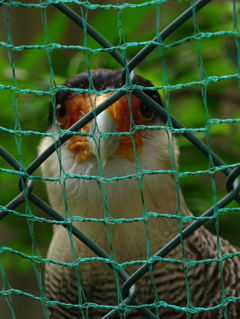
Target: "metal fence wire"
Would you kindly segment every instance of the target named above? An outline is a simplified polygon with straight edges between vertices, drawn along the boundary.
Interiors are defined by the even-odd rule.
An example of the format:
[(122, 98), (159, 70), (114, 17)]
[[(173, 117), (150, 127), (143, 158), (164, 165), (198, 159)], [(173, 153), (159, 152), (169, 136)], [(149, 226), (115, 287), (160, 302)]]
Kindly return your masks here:
[[(113, 90), (112, 94), (86, 115), (75, 123), (66, 131), (42, 133), (38, 132), (21, 130), (20, 125), (16, 124), (14, 131), (1, 125), (0, 130), (5, 133), (12, 134), (18, 139), (26, 135), (51, 136), (54, 142), (26, 167), (23, 160), (24, 154), (20, 154), (18, 161), (6, 148), (0, 146), (0, 154), (3, 161), (0, 168), (0, 173), (19, 176), (19, 193), (6, 205), (1, 205), (0, 220), (6, 220), (9, 216), (25, 218), (31, 230), (32, 252), (28, 253), (2, 245), (1, 250), (2, 262), (7, 252), (31, 261), (36, 274), (39, 287), (39, 296), (23, 290), (12, 288), (3, 262), (1, 266), (2, 284), (0, 295), (5, 299), (11, 318), (26, 318), (26, 309), (22, 309), (19, 317), (14, 308), (15, 295), (31, 299), (42, 305), (42, 312), (39, 318), (50, 318), (49, 307), (61, 305), (64, 315), (60, 313), (52, 318), (170, 318), (240, 318), (239, 304), (231, 313), (229, 305), (236, 304), (240, 299), (240, 285), (236, 283), (236, 294), (228, 293), (222, 277), (218, 301), (207, 308), (191, 301), (194, 297), (189, 289), (187, 272), (195, 267), (196, 271), (196, 281), (203, 281), (197, 274), (199, 264), (207, 264), (218, 263), (220, 270), (224, 260), (239, 258), (239, 252), (231, 249), (227, 252), (221, 253), (221, 244), (218, 235), (215, 256), (206, 260), (189, 260), (184, 252), (184, 244), (186, 239), (193, 234), (209, 220), (216, 219), (219, 214), (232, 209), (226, 207), (233, 202), (240, 203), (239, 185), (240, 164), (235, 162), (228, 165), (212, 151), (209, 144), (205, 144), (194, 134), (202, 130), (187, 128), (169, 113), (169, 107), (163, 108), (137, 84), (135, 70), (155, 50), (165, 50), (164, 42), (189, 19), (196, 21), (200, 10), (208, 4), (205, 10), (213, 3), (209, 0), (189, 1), (189, 8), (151, 40), (141, 43), (142, 49), (129, 60), (121, 49), (111, 43), (87, 22), (87, 10), (94, 10), (100, 8), (108, 10), (112, 9), (117, 11), (120, 17), (122, 10), (128, 7), (132, 8), (153, 6), (160, 7), (165, 1), (152, 0), (147, 2), (139, 1), (135, 3), (126, 2), (94, 4), (87, 1), (48, 1), (30, 4), (22, 2), (0, 1), (1, 8), (4, 12), (6, 26), (12, 16), (8, 14), (12, 7), (19, 7), (24, 11), (28, 6), (43, 12), (52, 5), (81, 29), (87, 40), (87, 34), (103, 48), (99, 52), (107, 53), (117, 62), (122, 72), (123, 87)], [(61, 162), (61, 146), (91, 121), (127, 93), (131, 92), (168, 123), (163, 127), (152, 127), (153, 130), (164, 130), (183, 136), (208, 158), (212, 168), (198, 173), (212, 176), (219, 171), (225, 176), (226, 195), (218, 201), (213, 193), (213, 206), (199, 217), (176, 215), (175, 218), (180, 220), (179, 234), (173, 237), (166, 245), (158, 247), (158, 251), (151, 252), (144, 260), (134, 260), (118, 263), (112, 253), (107, 252), (91, 238), (74, 225), (73, 221), (100, 223), (111, 229), (111, 225), (122, 223), (125, 227), (129, 222), (135, 223), (151, 219), (174, 218), (166, 212), (146, 212), (145, 216), (129, 219), (125, 218), (117, 219), (110, 215), (98, 219), (91, 217), (71, 216), (70, 212), (64, 216), (47, 204), (34, 190), (34, 185), (37, 180), (52, 179), (40, 177), (36, 171), (53, 153), (57, 153)], [(11, 94), (15, 109), (18, 94), (35, 94), (37, 99), (39, 95), (54, 95), (57, 91), (69, 89), (63, 86), (56, 86), (54, 82), (54, 73), (51, 63), (51, 53), (61, 46), (47, 39), (44, 45), (17, 46), (12, 43), (9, 25), (8, 41), (0, 44), (8, 53), (12, 68), (12, 79), (10, 84), (0, 84), (1, 93), (7, 91)], [(36, 234), (33, 230), (34, 222), (58, 225), (67, 229), (71, 243), (76, 243), (76, 238), (94, 253), (97, 257), (82, 258), (81, 253), (74, 259), (76, 247), (72, 247), (73, 263), (42, 257), (34, 240)], [(53, 84), (50, 91), (43, 91), (39, 88), (31, 89), (21, 89), (18, 85), (15, 71), (14, 52), (42, 48), (47, 52), (50, 68), (50, 77)], [(43, 286), (42, 266), (53, 264), (74, 269), (78, 288), (77, 302), (65, 302), (61, 300), (50, 300), (45, 293)], [(154, 280), (153, 270), (158, 267), (165, 267), (165, 262), (181, 264), (186, 276), (186, 283), (182, 287), (186, 295), (185, 305), (170, 304), (156, 295), (156, 285)], [(218, 76), (205, 76), (199, 81), (173, 86), (165, 84), (158, 88), (164, 91), (171, 91), (193, 86), (200, 86), (203, 94), (212, 83), (231, 79), (240, 80), (239, 34), (238, 28), (237, 0), (230, 1), (234, 23), (232, 30), (213, 33), (198, 32), (168, 46), (173, 48), (182, 43), (196, 39), (229, 35), (234, 37), (238, 51), (238, 71), (234, 74)], [(83, 264), (93, 263), (97, 261), (107, 265), (116, 279), (112, 282), (118, 303), (114, 304), (108, 303), (110, 296), (108, 290), (95, 287), (101, 296), (100, 300), (106, 300), (103, 304), (87, 299), (82, 283), (89, 274), (82, 272)], [(141, 171), (132, 176), (124, 176), (121, 180), (133, 178), (140, 180), (145, 175), (169, 174), (184, 177), (174, 166), (170, 171)], [(138, 298), (143, 285), (150, 284), (141, 280), (150, 274), (155, 301), (149, 304), (148, 298)], [(99, 175), (90, 176), (84, 175), (71, 177), (91, 179), (104, 184), (118, 182), (122, 178), (108, 179)], [(240, 123), (239, 119), (209, 120), (204, 131), (208, 133), (208, 128), (215, 123)], [(46, 214), (46, 218), (36, 216), (29, 207), (30, 202)], [(65, 182), (63, 176), (68, 173), (61, 171), (58, 178), (62, 185), (62, 197), (66, 195), (64, 188)], [(74, 93), (95, 93), (93, 88), (86, 89), (74, 88)], [(174, 258), (174, 250), (181, 247), (183, 259)], [(103, 274), (98, 274), (99, 286), (109, 279)], [(169, 273), (166, 279), (167, 285), (173, 285), (172, 292), (174, 294), (174, 284)], [(25, 202), (26, 214), (19, 213), (17, 208)], [(74, 3), (81, 10), (79, 15), (69, 7)], [(86, 39), (85, 55), (86, 61), (91, 48), (87, 47)], [(214, 281), (214, 272), (209, 278), (209, 286)], [(134, 272), (128, 271), (127, 266), (133, 266)], [(56, 102), (53, 97), (53, 109), (56, 110)], [(1, 104), (1, 114), (7, 106)], [(109, 245), (112, 246), (112, 238), (109, 234)], [(133, 238), (129, 240), (129, 245), (137, 239)], [(46, 15), (42, 13), (42, 20), (47, 19)], [(176, 191), (178, 191), (178, 181), (176, 177)], [(240, 261), (239, 267), (234, 271), (240, 273)], [(143, 233), (144, 241), (149, 238)], [(142, 246), (143, 256), (146, 247)], [(70, 312), (75, 309), (76, 315)], [(231, 210), (239, 211), (238, 207)], [(34, 313), (31, 317), (38, 318)], [(185, 173), (186, 177), (192, 173)], [(94, 315), (93, 309), (97, 309)]]

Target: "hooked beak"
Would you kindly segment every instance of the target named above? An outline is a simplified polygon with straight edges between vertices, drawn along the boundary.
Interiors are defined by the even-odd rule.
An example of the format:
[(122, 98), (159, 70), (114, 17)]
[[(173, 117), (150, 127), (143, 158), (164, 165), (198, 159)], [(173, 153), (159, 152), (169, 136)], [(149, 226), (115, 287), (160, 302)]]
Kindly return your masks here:
[(117, 133), (117, 129), (114, 121), (108, 109), (106, 109), (93, 119), (89, 131), (90, 136), (87, 137), (88, 144), (91, 151), (98, 159), (103, 166), (105, 166), (109, 157), (113, 155), (117, 149), (119, 144), (119, 135), (112, 135), (112, 133)]

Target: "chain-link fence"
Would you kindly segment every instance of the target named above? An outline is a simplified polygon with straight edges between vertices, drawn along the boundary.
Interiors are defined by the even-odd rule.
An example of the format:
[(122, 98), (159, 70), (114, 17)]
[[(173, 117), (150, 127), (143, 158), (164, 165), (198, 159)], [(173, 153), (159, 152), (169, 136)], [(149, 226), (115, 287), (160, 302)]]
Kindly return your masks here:
[[(11, 176), (17, 177), (20, 191), (17, 195), (12, 194), (11, 187), (8, 191), (11, 202), (1, 207), (2, 224), (10, 215), (10, 225), (22, 220), (26, 221), (31, 243), (28, 251), (20, 245), (21, 229), (15, 246), (9, 247), (3, 244), (1, 251), (4, 261), (1, 266), (2, 282), (1, 295), (9, 308), (5, 315), (12, 318), (26, 318), (27, 309), (15, 309), (14, 304), (16, 296), (30, 300), (39, 305), (40, 318), (44, 317), (49, 318), (48, 307), (59, 303), (46, 298), (42, 276), (42, 265), (58, 263), (43, 256), (37, 243), (44, 237), (43, 231), (36, 232), (35, 225), (60, 225), (97, 255), (94, 260), (108, 265), (115, 277), (121, 279), (121, 287), (116, 287), (119, 304), (111, 306), (92, 304), (90, 299), (74, 305), (62, 303), (63, 307), (70, 309), (75, 307), (80, 312), (79, 317), (88, 317), (88, 310), (95, 307), (103, 310), (104, 318), (126, 317), (134, 311), (146, 318), (159, 318), (159, 311), (169, 308), (172, 313), (179, 311), (179, 318), (193, 318), (193, 314), (204, 316), (206, 309), (188, 303), (183, 307), (176, 305), (168, 305), (160, 299), (153, 305), (138, 301), (137, 283), (169, 257), (176, 247), (184, 247), (183, 242), (207, 221), (214, 219), (217, 230), (219, 226), (218, 216), (224, 212), (239, 212), (239, 208), (233, 202), (240, 203), (238, 178), (240, 170), (237, 160), (228, 165), (211, 150), (210, 129), (216, 124), (228, 124), (239, 125), (239, 119), (233, 118), (215, 119), (209, 115), (208, 92), (215, 83), (229, 81), (239, 82), (239, 52), (238, 9), (236, 0), (227, 2), (232, 21), (231, 28), (220, 31), (202, 32), (199, 27), (198, 16), (201, 20), (201, 10), (207, 10), (213, 4), (208, 0), (183, 3), (189, 7), (163, 30), (160, 24), (164, 1), (158, 1), (131, 3), (107, 3), (101, 4), (85, 2), (71, 2), (77, 6), (74, 12), (63, 2), (44, 2), (28, 4), (23, 2), (1, 1), (7, 40), (0, 43), (2, 47), (7, 53), (11, 69), (10, 81), (3, 82), (0, 87), (2, 93), (7, 92), (11, 98), (15, 117), (14, 129), (1, 125), (2, 134), (12, 135), (15, 140), (17, 154), (9, 150), (2, 137), (0, 152), (2, 160), (0, 171), (3, 175), (1, 187), (5, 188), (4, 182)], [(168, 173), (172, 175), (177, 173), (178, 179), (193, 175), (197, 176), (206, 175), (211, 176), (211, 190), (216, 192), (211, 194), (213, 206), (199, 217), (182, 217), (181, 222), (190, 224), (164, 246), (160, 246), (145, 260), (134, 260), (129, 264), (137, 267), (132, 274), (124, 270), (125, 264), (117, 263), (115, 259), (78, 228), (73, 225), (72, 220), (60, 214), (48, 205), (42, 194), (41, 186), (34, 188), (38, 180), (42, 179), (36, 171), (45, 161), (76, 133), (102, 112), (128, 92), (130, 87), (132, 93), (158, 114), (167, 124), (163, 127), (152, 127), (153, 131), (161, 129), (183, 136), (182, 142), (187, 140), (206, 157), (209, 164), (208, 169), (200, 169), (193, 172), (187, 170), (183, 173), (173, 168)], [(115, 60), (113, 67), (122, 70), (123, 85), (84, 117), (76, 122), (67, 132), (43, 133), (32, 130), (22, 130), (18, 116), (19, 112), (18, 99), (20, 95), (27, 98), (30, 93), (35, 98), (49, 96), (53, 101), (53, 109), (57, 108), (53, 97), (58, 90), (65, 90), (63, 86), (55, 85), (55, 72), (57, 63), (64, 68), (62, 60), (56, 53), (59, 49), (79, 51), (87, 69), (91, 69), (91, 54), (108, 56)], [(169, 68), (165, 64), (164, 57), (165, 51), (177, 50), (180, 45), (195, 40), (200, 69), (200, 79), (170, 85), (167, 78)], [(181, 124), (176, 117), (171, 116), (172, 110), (170, 92), (199, 87), (205, 112), (209, 116), (205, 122), (205, 127), (196, 129), (188, 128)], [(44, 36), (38, 38), (35, 45), (15, 44), (11, 36), (11, 8), (29, 9), (33, 8), (41, 12), (41, 18), (44, 29)], [(236, 65), (233, 73), (228, 73), (216, 74), (207, 75), (205, 70), (201, 44), (202, 39), (211, 40), (214, 45), (214, 39), (229, 36), (227, 49), (232, 50)], [(43, 49), (47, 59), (50, 72), (50, 86), (48, 90), (43, 90), (39, 87), (24, 87), (24, 70), (19, 70), (16, 55), (27, 50), (35, 50), (39, 55)], [(122, 16), (128, 8), (132, 13), (140, 8), (154, 10), (156, 16), (154, 29), (157, 33), (154, 37), (142, 42), (128, 42), (124, 37)], [(160, 107), (158, 103), (147, 94), (136, 83), (135, 69), (150, 57), (156, 51), (154, 67), (156, 74), (163, 73), (163, 83), (156, 88), (165, 92), (165, 108)], [(28, 260), (34, 270), (39, 290), (35, 293), (29, 293), (23, 286), (16, 289), (11, 287), (11, 281), (7, 275), (7, 267), (12, 261), (8, 254), (15, 254), (18, 258)], [(117, 13), (119, 42), (116, 46), (111, 43), (88, 23), (89, 13), (99, 9), (107, 11), (112, 10)], [(61, 20), (64, 15), (83, 33), (83, 45), (62, 45), (51, 42), (51, 31), (61, 33)], [(24, 149), (36, 147), (34, 142), (23, 147), (23, 139), (28, 136), (35, 137), (51, 136), (55, 142), (26, 166)], [(189, 20), (193, 21), (193, 33), (165, 44), (167, 40)], [(130, 223), (129, 219), (117, 219), (108, 216), (104, 219), (88, 218), (81, 217), (79, 222), (103, 223), (109, 225), (119, 223)], [(226, 195), (217, 196), (215, 177), (218, 173), (225, 177)], [(226, 304), (239, 301), (239, 295), (223, 297), (216, 307), (209, 310), (225, 309)], [(60, 260), (58, 264), (72, 267), (89, 262), (80, 256), (71, 265)], [(166, 212), (148, 212), (147, 218), (166, 218)], [(48, 22), (48, 7), (54, 7), (53, 16), (58, 9), (60, 14)], [(230, 250), (228, 256), (218, 258), (236, 258), (239, 254)], [(196, 133), (203, 133), (207, 136), (205, 144)], [(47, 215), (38, 218), (33, 207)], [(166, 171), (159, 172), (152, 170), (143, 174), (166, 174)], [(22, 65), (31, 68), (30, 60), (26, 58)], [(24, 115), (31, 120), (36, 113), (33, 111)], [(184, 73), (193, 72), (190, 60), (188, 69), (181, 71)], [(92, 38), (98, 43), (101, 48), (92, 46)], [(107, 32), (111, 33), (111, 27), (105, 20)], [(130, 51), (130, 60), (127, 49), (132, 47), (135, 49), (134, 54)], [(227, 313), (223, 310), (221, 318), (228, 318)], [(87, 177), (99, 180), (99, 175)], [(106, 179), (103, 183), (109, 183), (114, 181)], [(83, 93), (80, 88), (74, 89), (79, 93)], [(23, 212), (17, 210), (24, 205)], [(161, 68), (155, 70), (161, 61)], [(79, 292), (81, 288), (81, 280), (79, 280)], [(1, 113), (6, 106), (2, 104)], [(188, 114), (179, 117), (187, 118)], [(199, 201), (203, 195), (199, 193)], [(49, 234), (45, 240), (49, 242)], [(46, 227), (47, 233), (51, 230)], [(148, 17), (153, 18), (152, 13)], [(131, 22), (128, 16), (129, 26)]]

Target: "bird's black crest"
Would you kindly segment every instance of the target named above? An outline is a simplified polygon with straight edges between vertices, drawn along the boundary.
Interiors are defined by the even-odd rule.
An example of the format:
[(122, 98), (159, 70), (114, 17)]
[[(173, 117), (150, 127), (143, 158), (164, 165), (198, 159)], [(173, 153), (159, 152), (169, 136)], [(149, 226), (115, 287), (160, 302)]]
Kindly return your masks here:
[[(54, 103), (55, 105), (62, 104), (73, 92), (71, 89), (76, 89), (88, 90), (89, 88), (97, 91), (101, 91), (111, 89), (115, 89), (119, 88), (123, 86), (122, 75), (122, 71), (117, 70), (101, 69), (96, 69), (89, 72), (83, 72), (77, 75), (66, 81), (63, 85), (70, 90), (61, 90), (56, 93)], [(147, 89), (143, 91), (160, 105), (163, 106), (160, 96), (156, 90), (151, 90)], [(146, 87), (155, 87), (151, 82), (140, 76), (137, 76), (134, 84)], [(48, 119), (48, 126), (51, 127), (53, 120), (53, 107), (51, 102)]]

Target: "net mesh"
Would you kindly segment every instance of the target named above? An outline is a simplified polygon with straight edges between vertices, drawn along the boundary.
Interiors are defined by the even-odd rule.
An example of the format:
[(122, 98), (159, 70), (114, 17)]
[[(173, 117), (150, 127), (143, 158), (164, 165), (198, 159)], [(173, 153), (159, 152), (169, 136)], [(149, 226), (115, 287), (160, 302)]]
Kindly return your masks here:
[[(240, 55), (239, 38), (239, 5), (237, 1), (146, 1), (129, 2), (49, 1), (32, 2), (0, 1), (0, 46), (1, 142), (0, 151), (1, 225), (1, 274), (0, 305), (2, 318), (50, 318), (48, 307), (58, 305), (70, 312), (76, 308), (76, 318), (126, 318), (130, 317), (161, 318), (211, 318), (238, 318), (237, 310), (231, 308), (239, 299), (239, 286), (235, 285), (234, 290), (229, 291), (229, 284), (237, 277), (223, 276), (232, 260), (236, 265), (240, 253), (232, 248), (225, 249), (225, 243), (220, 240), (221, 235), (239, 247), (239, 186), (237, 180), (239, 173), (239, 128), (240, 122), (239, 99)], [(134, 153), (135, 171), (130, 174), (107, 176), (101, 158), (96, 174), (83, 173), (75, 174), (62, 167), (63, 152), (60, 146), (104, 109), (125, 94), (132, 92), (165, 119), (167, 124), (147, 126), (133, 124), (132, 131), (118, 134), (131, 137)], [(102, 90), (101, 94), (113, 94), (105, 102), (67, 131), (53, 129), (45, 132), (49, 102), (53, 105), (55, 118), (56, 103), (55, 96), (57, 91), (66, 89), (61, 83), (80, 72), (97, 68), (122, 69), (125, 82), (122, 88)], [(146, 169), (139, 158), (133, 132), (147, 129), (153, 132), (164, 131), (169, 135), (167, 143), (172, 169)], [(91, 185), (96, 182), (104, 214), (101, 218), (93, 216), (72, 215), (66, 188), (68, 182), (87, 181)], [(150, 176), (173, 176), (174, 186), (173, 190), (177, 205), (177, 214), (170, 214), (167, 208), (160, 211), (150, 210), (144, 190), (144, 180)], [(72, 301), (50, 299), (44, 289), (43, 269), (50, 265), (58, 265), (65, 269), (72, 269), (77, 292)], [(109, 189), (123, 183), (122, 202), (132, 186), (137, 185), (137, 191), (141, 199), (141, 215), (113, 216), (109, 204)], [(204, 296), (195, 297), (198, 293), (194, 288), (194, 283), (202, 280), (193, 276), (203, 266), (208, 274), (213, 264), (218, 264), (218, 271), (208, 279), (214, 284), (214, 276), (219, 277), (219, 285), (211, 304), (203, 305)], [(66, 229), (67, 236), (63, 246), (69, 242), (71, 252), (68, 261), (46, 255), (52, 235), (52, 225)], [(197, 231), (206, 222), (206, 226), (217, 235), (214, 240), (214, 252), (206, 259), (199, 257), (189, 258), (189, 246), (195, 253), (197, 237), (205, 235)], [(142, 251), (138, 259), (133, 248), (130, 256), (119, 261), (117, 257), (116, 242), (121, 242), (125, 229), (135, 230), (132, 226), (143, 225), (141, 238), (131, 237), (127, 245), (134, 247), (134, 242), (139, 242), (138, 249)], [(152, 245), (151, 225), (159, 221), (176, 223), (179, 235), (175, 237), (164, 233), (165, 238), (158, 247)], [(49, 206), (43, 181), (59, 182), (64, 211), (56, 211)], [(155, 84), (151, 91), (158, 90), (164, 101), (165, 109), (159, 108), (154, 101), (144, 94), (143, 87), (135, 84), (132, 70)], [(57, 178), (42, 177), (39, 168), (54, 151), (60, 166)], [(107, 244), (97, 246), (98, 238), (87, 237), (81, 230), (87, 225), (97, 230), (99, 226), (107, 240)], [(182, 304), (177, 302), (179, 291), (170, 275), (178, 266), (182, 268), (183, 277), (180, 286), (185, 298)], [(93, 278), (88, 278), (88, 265), (95, 264), (103, 273), (98, 287)], [(43, 137), (50, 137), (53, 144), (44, 154), (37, 156), (37, 146)], [(89, 73), (89, 89), (73, 89), (76, 93), (99, 94)], [(159, 289), (159, 282), (167, 282), (174, 297), (173, 303), (162, 297), (168, 288)], [(180, 184), (188, 206), (194, 215), (184, 214), (181, 202)], [(175, 136), (181, 149), (180, 166), (176, 165), (176, 155), (173, 151)], [(78, 242), (90, 248), (95, 253), (82, 257), (78, 250)], [(94, 291), (93, 298), (89, 298), (88, 286)], [(167, 275), (161, 270), (159, 275), (156, 269), (170, 269)], [(121, 230), (117, 241), (115, 234), (117, 227)], [(142, 296), (152, 295), (138, 301), (139, 291)], [(208, 243), (199, 250), (205, 251)], [(131, 250), (120, 245), (121, 250)], [(112, 294), (117, 301), (111, 302)]]

